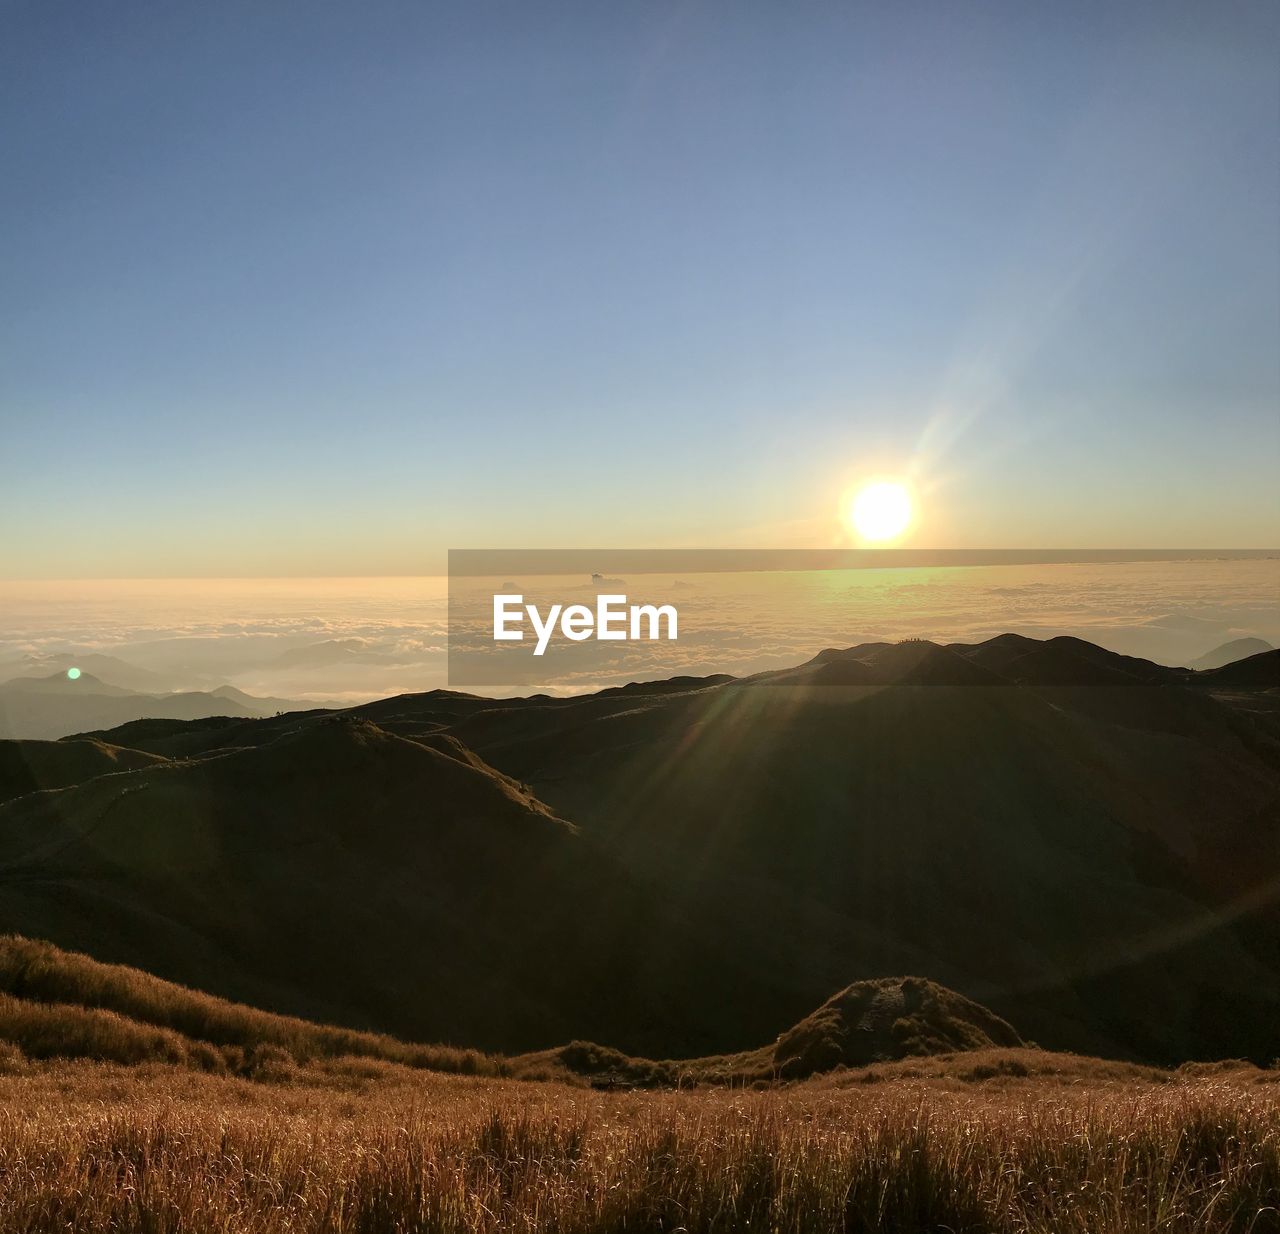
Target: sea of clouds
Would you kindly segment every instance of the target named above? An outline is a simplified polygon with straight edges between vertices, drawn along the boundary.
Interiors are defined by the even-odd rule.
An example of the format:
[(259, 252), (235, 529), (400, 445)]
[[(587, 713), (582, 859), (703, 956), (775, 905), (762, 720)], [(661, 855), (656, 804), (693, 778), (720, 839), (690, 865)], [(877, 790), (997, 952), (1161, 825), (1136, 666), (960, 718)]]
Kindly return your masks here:
[[(1010, 565), (611, 578), (594, 585), (583, 579), (501, 579), (493, 587), (519, 586), (533, 596), (579, 602), (594, 589), (623, 592), (636, 603), (675, 603), (680, 613), (680, 637), (676, 642), (596, 643), (573, 657), (548, 655), (535, 688), (556, 694), (678, 674), (747, 673), (797, 664), (825, 647), (915, 637), (971, 643), (1007, 631), (1043, 638), (1065, 633), (1165, 664), (1186, 664), (1231, 639), (1254, 636), (1280, 646), (1280, 559), (1088, 564)], [(113, 684), (156, 692), (233, 686), (255, 696), (311, 703), (346, 703), (448, 686), (448, 580), (432, 577), (379, 579), (163, 580), (0, 583), (0, 679), (53, 672), (82, 659), (94, 675)], [(535, 689), (524, 680), (512, 692)]]

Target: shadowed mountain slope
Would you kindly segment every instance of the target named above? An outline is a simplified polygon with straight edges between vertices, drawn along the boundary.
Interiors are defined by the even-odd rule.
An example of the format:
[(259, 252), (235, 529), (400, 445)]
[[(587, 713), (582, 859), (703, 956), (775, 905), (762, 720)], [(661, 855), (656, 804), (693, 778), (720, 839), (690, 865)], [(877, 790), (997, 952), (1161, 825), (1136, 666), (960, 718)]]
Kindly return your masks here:
[(679, 1000), (697, 989), (751, 1023), (768, 1021), (769, 983), (707, 953), (653, 893), (637, 884), (527, 790), (448, 737), (409, 741), (353, 716), (337, 716), (297, 727), (268, 744), (98, 779), (0, 806), (0, 918), (7, 927), (265, 1007), (359, 1026), (376, 1025), (416, 1038), (511, 1048), (538, 1046), (585, 1033), (641, 1050), (689, 1037), (695, 1049), (709, 1036), (701, 1025), (682, 1023)]
[(1202, 689), (1204, 675), (1165, 669), (1070, 640), (1003, 636), (980, 645), (876, 644), (825, 652), (801, 668), (752, 678), (646, 683), (589, 697), (491, 700), (442, 690), (378, 701), (333, 719), (319, 712), (258, 720), (144, 721), (107, 737), (178, 761), (0, 805), (0, 924), (263, 1006), (416, 1037), (510, 1050), (587, 1037), (652, 1057), (723, 1053), (799, 1020), (851, 976), (912, 972), (979, 1001), (1049, 1046), (1171, 1063), (1190, 1057), (1272, 1057), (1280, 1003), (1280, 728), (1271, 713), (1236, 704), (1262, 695)]
[(1212, 687), (1230, 687), (1272, 689), (1280, 686), (1280, 649), (1274, 649), (1256, 654), (1216, 669), (1198, 674), (1198, 681)]
[[(1162, 1060), (1236, 1052), (1265, 1056), (1277, 1011), (1275, 880), (1280, 867), (1280, 767), (1274, 733), (1201, 693), (1171, 683), (1094, 687), (1098, 665), (1081, 658), (1073, 684), (824, 689), (809, 683), (765, 690), (738, 685), (577, 725), (561, 709), (554, 725), (536, 725), (529, 713), (473, 715), (453, 729), (496, 765), (521, 778), (633, 868), (646, 868), (722, 932), (815, 991), (838, 985), (841, 972), (916, 971), (979, 998), (1044, 1040), (1093, 1052), (1126, 1051)], [(916, 644), (897, 659), (904, 676), (935, 659), (928, 646)]]
[(148, 766), (165, 761), (161, 756), (110, 744), (94, 739), (80, 739), (69, 741), (0, 741), (0, 803), (39, 790), (61, 788), (101, 776)]

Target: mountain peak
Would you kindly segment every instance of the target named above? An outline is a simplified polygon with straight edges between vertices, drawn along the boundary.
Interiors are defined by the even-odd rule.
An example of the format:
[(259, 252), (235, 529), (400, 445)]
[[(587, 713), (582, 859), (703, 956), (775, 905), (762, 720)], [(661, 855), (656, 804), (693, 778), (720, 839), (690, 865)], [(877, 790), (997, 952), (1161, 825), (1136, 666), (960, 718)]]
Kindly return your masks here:
[(1258, 637), (1243, 637), (1226, 642), (1190, 663), (1188, 667), (1198, 671), (1212, 670), (1273, 650), (1271, 644)]

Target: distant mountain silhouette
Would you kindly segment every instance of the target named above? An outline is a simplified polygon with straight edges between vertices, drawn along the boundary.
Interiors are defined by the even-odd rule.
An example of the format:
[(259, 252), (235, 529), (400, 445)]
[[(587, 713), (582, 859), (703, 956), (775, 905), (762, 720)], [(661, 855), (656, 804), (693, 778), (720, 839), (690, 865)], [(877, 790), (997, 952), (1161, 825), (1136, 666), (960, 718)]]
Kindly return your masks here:
[(120, 657), (99, 652), (86, 651), (78, 653), (63, 652), (46, 655), (27, 655), (16, 663), (0, 665), (0, 677), (47, 677), (54, 673), (64, 674), (68, 668), (77, 667), (84, 673), (128, 690), (150, 694), (168, 693), (196, 683), (176, 681), (171, 675), (139, 667)]
[(1216, 669), (1200, 673), (1198, 679), (1201, 683), (1216, 687), (1235, 687), (1268, 689), (1280, 687), (1280, 650), (1271, 650), (1258, 653)]
[(18, 677), (5, 682), (0, 688), (9, 696), (48, 696), (68, 698), (86, 694), (98, 697), (127, 697), (135, 695), (135, 691), (106, 682), (87, 672), (78, 673), (73, 680), (65, 670), (41, 676)]
[(86, 759), (81, 783), (0, 804), (0, 925), (257, 1005), (412, 1037), (513, 1051), (587, 1038), (655, 1059), (744, 1050), (798, 1021), (851, 978), (911, 972), (985, 1006), (1047, 1046), (1166, 1062), (1192, 1057), (1273, 1057), (1280, 1001), (1280, 716), (1266, 703), (1277, 661), (1257, 656), (1209, 674), (1164, 668), (1073, 640), (1004, 636), (975, 645), (875, 644), (825, 651), (804, 666), (749, 678), (674, 679), (574, 698), (490, 699), (440, 690), (377, 701), (342, 713), (135, 721), (97, 740), (171, 760), (104, 776)]
[(261, 716), (279, 712), (291, 712), (316, 709), (316, 704), (302, 704), (296, 700), (266, 696), (252, 695), (233, 686), (222, 685), (207, 692), (214, 698), (230, 700), (248, 710), (252, 715)]
[(269, 715), (277, 711), (299, 709), (302, 705), (287, 699), (258, 699), (226, 685), (211, 692), (143, 693), (110, 683), (82, 670), (74, 680), (64, 670), (47, 676), (14, 678), (0, 684), (0, 739), (52, 739), (93, 730), (105, 730), (142, 718), (191, 719), (218, 716), (247, 718)]
[(1199, 671), (1216, 669), (1251, 656), (1273, 650), (1272, 646), (1264, 640), (1256, 637), (1247, 637), (1233, 640), (1223, 644), (1196, 660), (1192, 661), (1187, 667)]
[(977, 644), (949, 644), (950, 649), (964, 655), (973, 661), (1003, 676), (1011, 663), (1044, 645), (1040, 640), (1012, 633), (1006, 633)]
[(974, 660), (951, 649), (930, 644), (916, 662), (896, 675), (894, 684), (918, 686), (988, 686), (1008, 684), (1000, 674)]

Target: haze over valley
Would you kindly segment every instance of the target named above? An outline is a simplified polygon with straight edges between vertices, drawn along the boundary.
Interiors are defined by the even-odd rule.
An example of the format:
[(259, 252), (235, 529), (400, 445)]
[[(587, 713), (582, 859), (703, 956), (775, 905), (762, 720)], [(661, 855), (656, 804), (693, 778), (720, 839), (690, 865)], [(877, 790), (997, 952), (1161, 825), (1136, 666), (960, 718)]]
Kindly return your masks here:
[[(345, 705), (447, 686), (447, 579), (432, 577), (379, 579), (167, 580), (0, 583), (8, 620), (0, 645), (0, 734), (54, 738), (143, 716), (262, 715), (314, 706)], [(977, 640), (1008, 630), (1037, 638), (1065, 634), (1171, 666), (1205, 667), (1223, 646), (1230, 657), (1280, 644), (1280, 558), (1194, 558), (1183, 561), (1076, 565), (1004, 566), (634, 578), (632, 588), (678, 597), (685, 628), (679, 642), (608, 658), (537, 687), (555, 693), (580, 693), (645, 677), (723, 672), (744, 675), (793, 663), (832, 643), (922, 637), (944, 641)], [(574, 595), (590, 590), (587, 579), (560, 581)], [(84, 675), (72, 683), (64, 677), (73, 666)], [(43, 699), (31, 697), (39, 678)], [(530, 579), (532, 591), (551, 585)]]

